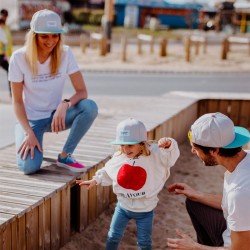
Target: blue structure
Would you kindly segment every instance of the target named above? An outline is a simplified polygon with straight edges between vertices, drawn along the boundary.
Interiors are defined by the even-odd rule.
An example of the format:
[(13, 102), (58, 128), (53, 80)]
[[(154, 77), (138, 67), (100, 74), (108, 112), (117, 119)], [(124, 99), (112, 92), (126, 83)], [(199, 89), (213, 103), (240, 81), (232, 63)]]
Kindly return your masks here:
[(168, 3), (167, 0), (115, 0), (115, 21), (114, 25), (119, 26), (123, 26), (126, 18), (129, 17), (132, 21), (132, 27), (144, 27), (148, 17), (155, 17), (159, 20), (161, 25), (165, 25), (171, 28), (198, 28), (198, 21), (199, 11), (204, 5), (194, 3), (176, 4), (172, 3)]

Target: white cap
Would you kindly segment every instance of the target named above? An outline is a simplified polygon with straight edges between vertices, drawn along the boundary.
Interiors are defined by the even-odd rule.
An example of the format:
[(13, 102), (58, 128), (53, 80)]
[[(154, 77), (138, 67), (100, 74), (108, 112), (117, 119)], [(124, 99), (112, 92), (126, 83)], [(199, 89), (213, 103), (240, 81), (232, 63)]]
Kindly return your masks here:
[(59, 15), (55, 12), (47, 9), (43, 9), (36, 12), (33, 16), (30, 23), (30, 27), (33, 32), (40, 34), (54, 34), (63, 33), (64, 31), (61, 23), (61, 19)]
[(116, 140), (111, 142), (112, 144), (119, 145), (133, 145), (147, 140), (147, 131), (145, 125), (140, 121), (133, 118), (128, 118), (130, 119), (127, 119), (118, 124), (116, 131)]
[(248, 130), (242, 127), (235, 127), (232, 120), (224, 114), (218, 112), (216, 113), (209, 113), (204, 115), (197, 119), (191, 127), (190, 136), (190, 140), (194, 143), (203, 146), (207, 147), (224, 148), (235, 148), (240, 147), (248, 143), (250, 139), (250, 135)]

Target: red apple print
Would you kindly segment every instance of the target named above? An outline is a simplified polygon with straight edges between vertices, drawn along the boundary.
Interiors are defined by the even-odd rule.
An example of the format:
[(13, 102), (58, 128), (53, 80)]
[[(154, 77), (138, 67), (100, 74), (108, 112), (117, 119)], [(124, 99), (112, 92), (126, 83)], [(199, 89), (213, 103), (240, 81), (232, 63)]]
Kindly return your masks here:
[(147, 174), (145, 170), (142, 167), (138, 166), (132, 166), (128, 164), (123, 164), (125, 165), (122, 165), (119, 171), (117, 176), (117, 180), (118, 184), (124, 188), (129, 189), (136, 191), (142, 188), (144, 185), (146, 181)]

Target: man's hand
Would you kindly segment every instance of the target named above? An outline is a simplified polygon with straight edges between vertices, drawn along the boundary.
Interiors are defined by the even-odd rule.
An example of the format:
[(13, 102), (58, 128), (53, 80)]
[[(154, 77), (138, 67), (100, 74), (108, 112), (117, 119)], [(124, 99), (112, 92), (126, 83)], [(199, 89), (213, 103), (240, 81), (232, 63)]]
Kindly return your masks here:
[(31, 132), (29, 132), (24, 139), (23, 143), (21, 145), (18, 150), (18, 154), (20, 154), (20, 159), (21, 157), (24, 161), (26, 159), (29, 152), (30, 150), (30, 155), (31, 159), (34, 159), (34, 150), (36, 146), (41, 153), (42, 151), (42, 149), (39, 142), (38, 141), (33, 131)]
[(64, 102), (63, 102), (59, 104), (55, 113), (53, 117), (52, 124), (51, 123), (51, 128), (52, 132), (56, 132), (57, 133), (61, 131), (65, 130), (65, 121), (66, 113), (68, 108), (68, 104)]
[(196, 242), (190, 237), (182, 231), (178, 229), (176, 229), (176, 232), (179, 237), (180, 235), (180, 239), (176, 239), (170, 238), (167, 239), (167, 244), (168, 248), (172, 249), (185, 250), (192, 250), (199, 249), (199, 244)]
[(197, 201), (197, 199), (201, 192), (198, 191), (192, 188), (188, 185), (184, 183), (174, 183), (167, 188), (169, 192), (173, 192), (178, 195), (178, 194), (182, 194), (186, 196), (188, 198), (194, 201)]

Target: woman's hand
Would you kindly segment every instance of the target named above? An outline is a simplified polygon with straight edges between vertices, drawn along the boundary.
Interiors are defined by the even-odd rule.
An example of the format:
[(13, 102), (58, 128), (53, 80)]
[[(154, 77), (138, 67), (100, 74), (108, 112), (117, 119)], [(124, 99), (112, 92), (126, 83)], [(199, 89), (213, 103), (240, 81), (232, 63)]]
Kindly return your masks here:
[(58, 106), (56, 112), (54, 114), (52, 122), (51, 127), (52, 132), (56, 132), (57, 133), (61, 131), (65, 130), (65, 121), (66, 113), (68, 108), (68, 104), (65, 102), (61, 102)]
[(92, 189), (95, 185), (96, 186), (97, 183), (96, 180), (92, 179), (93, 180), (84, 181), (80, 180), (76, 180), (76, 184), (81, 185), (79, 186), (86, 185), (88, 186), (87, 189), (88, 190)]
[(31, 159), (34, 159), (34, 150), (36, 146), (41, 153), (42, 151), (42, 149), (39, 142), (38, 141), (33, 131), (29, 133), (28, 133), (24, 139), (23, 143), (21, 145), (18, 150), (18, 154), (20, 154), (20, 157), (24, 160), (26, 159), (29, 152), (30, 152), (30, 155)]

